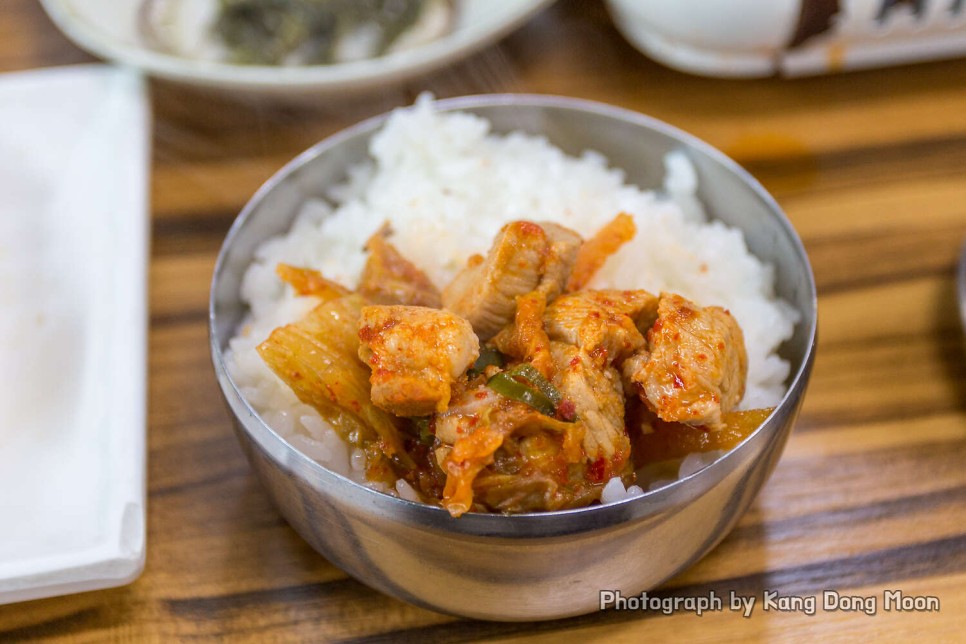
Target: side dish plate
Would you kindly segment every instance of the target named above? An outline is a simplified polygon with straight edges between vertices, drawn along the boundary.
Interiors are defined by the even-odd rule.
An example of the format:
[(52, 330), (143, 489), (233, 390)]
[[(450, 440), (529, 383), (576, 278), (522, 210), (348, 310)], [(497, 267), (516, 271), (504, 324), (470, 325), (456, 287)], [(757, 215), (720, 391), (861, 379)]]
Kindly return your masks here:
[(290, 96), (313, 95), (381, 87), (387, 83), (398, 82), (464, 57), (507, 34), (553, 0), (455, 0), (456, 12), (454, 28), (449, 34), (419, 46), (382, 57), (338, 64), (282, 67), (237, 65), (219, 62), (193, 60), (157, 51), (148, 46), (138, 27), (140, 10), (143, 0), (41, 0), (42, 5), (56, 25), (79, 46), (100, 57), (142, 69), (153, 76), (208, 88)]
[(0, 604), (127, 584), (141, 573), (145, 552), (145, 455), (147, 192), (150, 120), (142, 78), (133, 73), (98, 64), (0, 75), (0, 194), (0, 380), (0, 580)]

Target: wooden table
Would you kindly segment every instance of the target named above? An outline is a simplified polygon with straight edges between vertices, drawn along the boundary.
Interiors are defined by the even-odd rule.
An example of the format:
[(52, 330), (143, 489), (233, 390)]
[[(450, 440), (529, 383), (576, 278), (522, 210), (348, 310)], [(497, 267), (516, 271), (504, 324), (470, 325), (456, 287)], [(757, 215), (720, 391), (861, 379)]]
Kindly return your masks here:
[[(374, 96), (302, 108), (227, 101), (158, 82), (153, 85), (154, 129), (150, 322), (148, 556), (144, 575), (129, 587), (0, 607), (0, 639), (163, 640), (200, 637), (260, 640), (455, 641), (484, 639), (558, 641), (564, 636), (603, 641), (678, 638), (694, 641), (847, 638), (957, 640), (966, 629), (966, 355), (954, 295), (954, 266), (966, 229), (966, 60), (799, 80), (726, 81), (687, 76), (651, 63), (623, 41), (598, 3), (563, 0), (510, 37), (456, 66)], [(218, 246), (237, 212), (261, 182), (299, 151), (343, 126), (410, 100), (426, 87), (440, 96), (500, 91), (554, 93), (596, 99), (645, 112), (681, 127), (729, 153), (758, 176), (782, 204), (805, 242), (819, 287), (821, 332), (817, 363), (802, 415), (777, 471), (738, 528), (709, 557), (667, 584), (666, 589), (723, 595), (772, 589), (784, 595), (821, 596), (816, 615), (757, 610), (749, 620), (729, 610), (703, 615), (606, 612), (556, 622), (517, 624), (471, 622), (414, 608), (360, 585), (308, 548), (271, 507), (236, 443), (209, 364), (205, 318), (209, 281)], [(35, 0), (4, 0), (0, 13), (0, 71), (89, 61), (50, 24)], [(881, 595), (888, 589), (940, 598), (939, 613), (885, 612)], [(822, 591), (878, 598), (878, 615), (821, 609)]]

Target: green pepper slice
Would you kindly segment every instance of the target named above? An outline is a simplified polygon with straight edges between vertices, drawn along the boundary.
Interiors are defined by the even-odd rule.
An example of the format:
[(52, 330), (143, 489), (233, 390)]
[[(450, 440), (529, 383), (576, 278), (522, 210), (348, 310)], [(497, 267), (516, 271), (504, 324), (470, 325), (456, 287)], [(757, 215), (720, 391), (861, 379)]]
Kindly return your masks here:
[(505, 356), (499, 351), (495, 349), (487, 347), (481, 347), (479, 356), (472, 367), (467, 372), (467, 376), (471, 379), (483, 373), (487, 366), (494, 366), (503, 367), (505, 363)]
[(560, 391), (552, 384), (530, 363), (521, 363), (509, 371), (523, 377), (531, 383), (545, 396), (549, 399), (555, 408), (559, 405), (563, 397)]
[(418, 432), (418, 438), (419, 442), (430, 447), (433, 444), (435, 437), (430, 429), (430, 425), (432, 418), (431, 416), (426, 416), (422, 417), (413, 417), (409, 419)]
[(555, 416), (556, 407), (562, 399), (562, 394), (529, 363), (522, 363), (509, 370), (498, 373), (487, 381), (487, 386), (496, 393), (513, 400), (527, 404), (543, 414), (549, 416)]

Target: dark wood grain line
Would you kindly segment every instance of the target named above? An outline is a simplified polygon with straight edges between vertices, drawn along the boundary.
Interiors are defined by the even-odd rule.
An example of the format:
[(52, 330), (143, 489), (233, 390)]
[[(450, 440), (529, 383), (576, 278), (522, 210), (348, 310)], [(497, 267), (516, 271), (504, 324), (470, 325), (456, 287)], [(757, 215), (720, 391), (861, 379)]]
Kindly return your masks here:
[(99, 608), (86, 608), (79, 611), (40, 622), (0, 632), (0, 642), (19, 642), (43, 640), (55, 635), (62, 635), (66, 633), (76, 633), (82, 631), (105, 626), (105, 617)]
[(179, 212), (175, 214), (167, 214), (162, 211), (154, 214), (152, 233), (152, 254), (158, 257), (184, 253), (204, 251), (217, 253), (231, 225), (241, 210), (233, 209), (207, 209), (189, 212)]
[(913, 401), (897, 400), (889, 404), (883, 403), (872, 406), (864, 406), (853, 405), (828, 411), (809, 411), (802, 414), (797, 421), (794, 432), (805, 433), (846, 426), (864, 425), (894, 421), (926, 419), (962, 412), (963, 402), (917, 404)]
[(195, 234), (163, 236), (156, 239), (152, 242), (152, 255), (156, 260), (185, 254), (209, 254), (213, 257), (217, 254), (225, 238), (226, 227), (225, 231), (203, 235)]
[(827, 531), (839, 528), (846, 528), (898, 516), (937, 510), (966, 501), (966, 484), (954, 487), (921, 494), (906, 496), (858, 506), (818, 512), (782, 519), (745, 524), (740, 524), (728, 535), (728, 542), (745, 541), (761, 542), (766, 529), (768, 541), (780, 541), (808, 533), (822, 534), (827, 537), (831, 533)]
[[(159, 447), (154, 445), (150, 446), (149, 458), (156, 454), (172, 448), (177, 445), (176, 449), (208, 449), (206, 444), (211, 440), (203, 429), (225, 425), (231, 422), (230, 412), (223, 406), (214, 405), (209, 409), (205, 409), (203, 413), (193, 412), (189, 418), (174, 416), (153, 415), (151, 419), (151, 430), (160, 432), (177, 431), (195, 432), (199, 438), (187, 437), (181, 438)], [(235, 440), (233, 434), (227, 433), (231, 441)]]
[[(966, 438), (950, 441), (940, 441), (909, 445), (899, 445), (858, 452), (849, 452), (832, 456), (824, 455), (793, 459), (782, 463), (769, 483), (769, 488), (782, 490), (784, 494), (809, 489), (838, 487), (851, 483), (848, 497), (861, 499), (860, 495), (880, 489), (891, 481), (906, 481), (914, 477), (921, 477), (923, 472), (936, 471), (935, 477), (942, 475), (948, 485), (957, 485), (966, 478), (961, 466), (966, 456)], [(852, 480), (857, 472), (863, 474), (856, 480)], [(870, 472), (876, 473), (873, 479)]]
[(844, 244), (860, 244), (889, 245), (919, 239), (922, 244), (932, 244), (938, 241), (958, 240), (961, 233), (966, 232), (966, 206), (964, 206), (962, 221), (951, 225), (947, 222), (933, 222), (923, 221), (921, 226), (914, 229), (881, 227), (871, 231), (867, 229), (849, 230), (839, 230), (826, 234), (817, 231), (802, 237), (810, 252), (823, 249), (827, 246), (834, 250)]
[(158, 498), (191, 492), (203, 488), (221, 484), (241, 478), (247, 478), (253, 474), (246, 461), (243, 466), (217, 474), (212, 476), (174, 484), (150, 488), (148, 492), (151, 498)]
[(152, 220), (153, 225), (152, 229), (155, 235), (172, 234), (179, 234), (186, 229), (198, 231), (209, 231), (220, 228), (225, 232), (240, 212), (242, 208), (224, 208), (211, 207), (193, 210), (166, 210), (162, 208), (155, 208)]
[(947, 279), (953, 274), (958, 258), (960, 242), (966, 235), (966, 209), (963, 209), (961, 223), (913, 229), (879, 230), (833, 236), (806, 237), (804, 242), (814, 269), (820, 296), (864, 288), (876, 288), (914, 279), (933, 278)]
[(162, 313), (159, 312), (150, 314), (150, 325), (157, 328), (164, 327), (191, 326), (203, 323), (207, 323), (208, 317), (208, 311), (206, 307), (202, 309), (185, 309), (178, 311), (169, 311)]
[(821, 278), (816, 274), (817, 290), (820, 297), (870, 289), (948, 275), (951, 269), (946, 266), (923, 266), (899, 271), (892, 271), (872, 272), (850, 275), (846, 273), (840, 273), (833, 277)]
[(312, 603), (317, 601), (322, 594), (341, 597), (343, 601), (351, 601), (355, 598), (362, 599), (369, 598), (373, 596), (384, 597), (353, 579), (347, 577), (329, 581), (274, 588), (268, 588), (223, 595), (170, 599), (164, 600), (164, 606), (174, 615), (195, 620), (218, 619), (225, 613), (247, 609), (268, 604), (281, 605)]
[[(933, 330), (927, 337), (920, 334), (881, 335), (822, 344), (819, 350), (820, 361), (823, 354), (842, 356), (835, 364), (851, 364), (853, 355), (855, 361), (877, 361), (866, 373), (887, 374), (893, 364), (882, 348), (908, 346), (916, 349), (902, 352), (902, 359), (907, 354), (918, 360), (928, 356), (933, 362), (942, 365), (944, 380), (960, 390), (963, 395), (939, 396), (924, 400), (907, 397), (879, 401), (873, 405), (838, 405), (832, 409), (807, 408), (800, 418), (796, 431), (808, 431), (840, 426), (929, 418), (942, 415), (966, 412), (966, 345), (960, 328), (952, 319), (950, 328)], [(843, 386), (850, 386), (849, 380), (855, 377), (850, 370), (835, 375)], [(829, 375), (820, 373), (816, 375), (829, 383)], [(921, 348), (921, 358), (917, 353)]]
[[(899, 344), (923, 343), (927, 340), (929, 345), (940, 345), (945, 348), (952, 349), (958, 344), (962, 344), (966, 338), (964, 338), (962, 326), (937, 329), (930, 333), (927, 339), (920, 330), (900, 333), (886, 333), (841, 339), (827, 340), (821, 337), (819, 345), (821, 351), (865, 352), (890, 345)], [(962, 373), (966, 377), (966, 367)]]
[[(648, 594), (654, 597), (689, 597), (706, 596), (713, 590), (718, 596), (727, 598), (729, 592), (760, 597), (764, 590), (777, 590), (783, 595), (803, 595), (819, 593), (826, 589), (842, 590), (921, 578), (936, 574), (951, 574), (966, 571), (966, 534), (953, 537), (789, 568), (680, 587), (668, 587)], [(659, 613), (631, 611), (607, 611), (555, 621), (530, 623), (509, 623), (462, 620), (432, 626), (395, 630), (363, 637), (339, 640), (343, 644), (372, 644), (386, 642), (420, 642), (449, 643), (479, 641), (529, 634), (562, 632), (574, 629), (598, 626), (607, 626), (663, 616)]]
[(827, 411), (810, 411), (802, 415), (797, 422), (795, 432), (802, 433), (851, 426), (902, 421), (926, 420), (963, 412), (964, 401), (934, 402), (919, 404), (905, 400), (896, 400), (871, 406), (850, 405), (845, 407), (840, 407)]
[[(928, 175), (933, 176), (958, 175), (966, 160), (966, 136), (957, 133), (939, 138), (924, 138), (894, 141), (889, 143), (857, 146), (815, 153), (808, 151), (793, 154), (784, 149), (781, 154), (747, 156), (739, 159), (743, 166), (755, 176), (766, 181), (770, 178), (786, 175), (806, 176), (820, 169), (824, 175), (840, 179), (859, 169), (866, 170), (878, 168), (885, 171), (862, 173), (860, 181), (840, 181), (820, 186), (822, 193), (853, 188), (857, 185), (866, 186), (877, 183), (893, 183), (896, 179), (895, 167), (904, 167), (903, 177)], [(808, 185), (802, 192), (814, 193), (815, 186)], [(794, 191), (784, 190), (788, 194)]]

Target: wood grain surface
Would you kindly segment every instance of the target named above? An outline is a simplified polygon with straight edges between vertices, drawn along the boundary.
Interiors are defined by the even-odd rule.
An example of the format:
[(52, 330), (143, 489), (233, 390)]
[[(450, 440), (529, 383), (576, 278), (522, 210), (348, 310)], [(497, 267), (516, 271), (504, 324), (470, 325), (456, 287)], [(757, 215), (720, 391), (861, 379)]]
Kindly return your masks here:
[[(966, 626), (966, 361), (954, 290), (954, 263), (966, 233), (966, 60), (796, 80), (712, 80), (684, 75), (652, 63), (625, 43), (598, 2), (562, 0), (509, 37), (453, 67), (377, 93), (293, 107), (213, 96), (166, 83), (153, 82), (152, 254), (150, 263), (148, 546), (145, 574), (129, 587), (0, 607), (0, 640), (151, 641), (206, 639), (265, 641), (623, 641), (679, 639), (692, 641), (963, 640)], [(260, 184), (287, 160), (328, 133), (412, 99), (425, 88), (440, 96), (511, 91), (564, 94), (609, 102), (656, 116), (711, 142), (751, 170), (780, 201), (805, 242), (819, 287), (820, 343), (815, 371), (799, 422), (774, 477), (732, 534), (709, 556), (659, 590), (659, 596), (760, 595), (767, 589), (810, 597), (828, 590), (880, 599), (878, 614), (821, 610), (814, 615), (757, 610), (749, 620), (730, 610), (705, 614), (609, 611), (545, 624), (474, 623), (412, 607), (362, 586), (312, 551), (270, 506), (236, 442), (209, 363), (205, 318), (209, 281), (219, 244), (236, 214)], [(7, 71), (91, 61), (56, 30), (34, 0), (3, 0), (0, 10), (0, 70)], [(939, 612), (885, 612), (881, 600), (885, 589), (940, 598)]]

